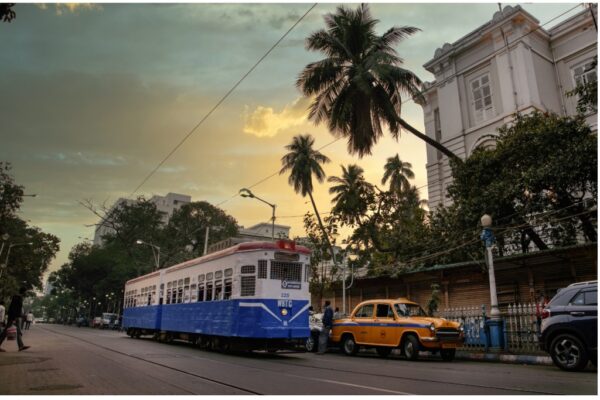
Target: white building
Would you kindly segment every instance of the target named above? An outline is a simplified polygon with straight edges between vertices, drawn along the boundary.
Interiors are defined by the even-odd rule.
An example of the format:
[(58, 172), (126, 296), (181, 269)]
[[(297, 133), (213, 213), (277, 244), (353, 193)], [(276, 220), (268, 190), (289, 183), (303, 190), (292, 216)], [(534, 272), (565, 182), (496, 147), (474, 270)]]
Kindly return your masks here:
[[(178, 209), (182, 206), (191, 202), (191, 196), (174, 193), (169, 193), (165, 196), (154, 195), (148, 200), (155, 204), (158, 210), (163, 213), (163, 222), (167, 223), (174, 211)], [(102, 237), (108, 234), (114, 233), (115, 230), (101, 221), (96, 226), (93, 244), (96, 245), (101, 246), (103, 243)], [(119, 198), (108, 211), (107, 216), (115, 209), (123, 205), (130, 205), (136, 202), (136, 200), (121, 198)]]
[[(435, 76), (435, 81), (425, 84), (423, 108), (426, 134), (440, 142), (464, 160), (479, 146), (494, 146), (497, 128), (511, 121), (515, 112), (551, 111), (563, 116), (576, 114), (577, 99), (564, 94), (574, 89), (577, 83), (597, 79), (596, 69), (589, 69), (590, 64), (597, 55), (597, 5), (593, 5), (548, 30), (541, 27), (538, 20), (519, 6), (514, 7), (508, 6), (494, 14), (492, 20), (451, 44), (446, 43), (435, 51), (434, 57), (423, 66)], [(427, 146), (428, 199), (430, 209), (451, 204), (445, 192), (452, 179), (448, 159), (431, 146)], [(588, 116), (588, 123), (597, 130), (597, 112)]]

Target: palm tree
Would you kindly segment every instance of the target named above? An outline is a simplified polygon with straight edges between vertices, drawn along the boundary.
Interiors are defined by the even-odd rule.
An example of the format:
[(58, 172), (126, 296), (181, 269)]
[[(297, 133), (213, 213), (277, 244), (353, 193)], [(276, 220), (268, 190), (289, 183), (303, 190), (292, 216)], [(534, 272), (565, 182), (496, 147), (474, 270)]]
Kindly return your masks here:
[(390, 183), (390, 191), (398, 194), (410, 187), (409, 179), (413, 179), (414, 175), (411, 164), (407, 162), (404, 162), (400, 159), (398, 154), (395, 155), (397, 156), (388, 158), (384, 168), (384, 175), (382, 179), (382, 184), (386, 184), (389, 179)]
[(392, 46), (420, 30), (414, 27), (392, 27), (379, 37), (374, 28), (379, 21), (372, 18), (368, 5), (362, 4), (355, 11), (342, 6), (333, 14), (327, 14), (324, 18), (327, 29), (316, 31), (306, 39), (306, 49), (313, 51), (319, 51), (327, 56), (322, 60), (308, 64), (300, 74), (296, 84), (303, 94), (314, 98), (309, 110), (309, 116), (316, 124), (326, 121), (329, 129), (334, 135), (348, 138), (348, 151), (361, 157), (371, 153), (372, 148), (383, 134), (382, 125), (386, 124), (395, 139), (399, 137), (401, 127), (412, 133), (450, 158), (460, 160), (456, 155), (444, 146), (413, 127), (401, 118), (402, 95), (422, 99), (420, 79), (412, 72), (401, 67), (403, 61)]
[(284, 147), (290, 152), (282, 157), (282, 169), (279, 171), (280, 175), (289, 171), (290, 173), (288, 180), (289, 184), (293, 187), (296, 193), (300, 193), (304, 197), (309, 196), (320, 227), (327, 242), (328, 246), (331, 250), (335, 266), (335, 259), (333, 249), (312, 195), (313, 189), (312, 179), (314, 175), (318, 182), (321, 183), (325, 180), (326, 175), (321, 166), (323, 164), (330, 162), (329, 158), (322, 154), (317, 150), (313, 150), (314, 138), (309, 134), (305, 135), (298, 135), (293, 138), (292, 143)]
[(328, 178), (328, 182), (335, 183), (335, 186), (330, 187), (329, 194), (336, 194), (332, 200), (335, 204), (332, 211), (340, 216), (344, 222), (351, 225), (355, 225), (360, 222), (360, 217), (366, 214), (370, 197), (372, 197), (374, 189), (373, 185), (366, 181), (364, 177), (364, 170), (357, 165), (352, 164), (347, 167), (341, 166), (342, 170), (342, 177), (333, 176)]

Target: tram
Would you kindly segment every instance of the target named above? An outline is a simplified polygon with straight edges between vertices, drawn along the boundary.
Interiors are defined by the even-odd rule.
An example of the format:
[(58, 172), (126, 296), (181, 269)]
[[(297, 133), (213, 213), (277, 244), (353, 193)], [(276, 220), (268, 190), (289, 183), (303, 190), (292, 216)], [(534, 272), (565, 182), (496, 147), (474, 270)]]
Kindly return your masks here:
[(130, 337), (149, 335), (160, 341), (185, 340), (212, 350), (259, 350), (276, 351), (282, 349), (301, 349), (310, 334), (308, 321), (310, 297), (309, 290), (310, 250), (289, 240), (281, 240), (274, 242), (247, 242), (126, 281), (124, 293), (123, 327)]

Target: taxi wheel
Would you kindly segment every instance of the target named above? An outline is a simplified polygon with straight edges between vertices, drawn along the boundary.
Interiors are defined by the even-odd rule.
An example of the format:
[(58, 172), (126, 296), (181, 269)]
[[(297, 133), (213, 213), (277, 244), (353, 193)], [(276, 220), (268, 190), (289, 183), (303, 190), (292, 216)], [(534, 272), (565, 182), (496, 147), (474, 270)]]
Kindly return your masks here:
[(358, 351), (359, 347), (354, 340), (354, 339), (351, 335), (347, 335), (343, 341), (342, 347), (343, 351), (346, 355), (355, 355)]
[(383, 358), (384, 358), (388, 357), (391, 353), (392, 349), (388, 347), (377, 347), (376, 350), (377, 354)]
[(456, 350), (457, 349), (443, 349), (440, 351), (442, 359), (445, 361), (451, 361), (455, 358)]
[(403, 352), (405, 356), (408, 360), (414, 361), (418, 359), (419, 355), (419, 343), (416, 337), (412, 335), (407, 336), (403, 344)]

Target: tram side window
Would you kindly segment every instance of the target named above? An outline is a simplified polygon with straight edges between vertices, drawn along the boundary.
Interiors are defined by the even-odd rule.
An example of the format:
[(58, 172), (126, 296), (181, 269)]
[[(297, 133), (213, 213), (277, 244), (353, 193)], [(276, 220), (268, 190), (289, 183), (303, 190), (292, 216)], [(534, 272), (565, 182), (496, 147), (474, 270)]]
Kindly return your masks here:
[(241, 279), (241, 296), (255, 296), (256, 278), (255, 276), (242, 276)]
[(206, 301), (212, 301), (213, 289), (213, 283), (211, 282), (207, 282), (206, 285)]
[(150, 306), (152, 302), (152, 300), (151, 293), (148, 293), (147, 298), (147, 306)]
[(184, 303), (189, 303), (190, 299), (190, 289), (189, 285), (185, 285), (187, 286), (184, 286), (183, 300)]
[(231, 298), (232, 292), (232, 280), (230, 277), (229, 279), (225, 279), (224, 284), (224, 294), (223, 298), (226, 300)]
[(205, 293), (204, 284), (199, 284), (198, 286), (198, 290), (197, 301), (200, 302), (204, 301), (204, 295)]
[(197, 300), (197, 286), (196, 284), (192, 284), (190, 288), (190, 302), (196, 302)]
[(214, 300), (221, 300), (223, 299), (222, 294), (223, 296), (223, 289), (222, 284), (224, 283), (220, 280), (215, 282), (215, 291)]
[(170, 304), (171, 294), (171, 289), (169, 289), (171, 288), (167, 289), (166, 300), (166, 304)]
[(177, 303), (182, 303), (183, 301), (183, 294), (184, 288), (181, 286), (179, 286), (178, 289)]

